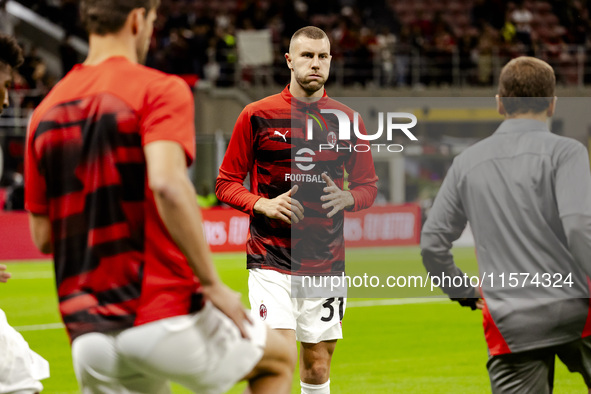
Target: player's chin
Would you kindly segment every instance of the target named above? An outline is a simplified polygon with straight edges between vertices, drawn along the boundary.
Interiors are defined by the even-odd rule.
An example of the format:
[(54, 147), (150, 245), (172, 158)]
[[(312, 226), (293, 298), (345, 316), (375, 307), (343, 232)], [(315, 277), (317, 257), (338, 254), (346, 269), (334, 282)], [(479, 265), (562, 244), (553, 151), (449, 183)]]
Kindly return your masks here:
[(309, 93), (313, 93), (321, 89), (324, 85), (325, 80), (311, 80), (313, 81), (308, 81), (304, 84), (303, 85), (304, 89)]
[(313, 84), (321, 86), (326, 82), (326, 78), (322, 77), (310, 77), (307, 82), (310, 84)]

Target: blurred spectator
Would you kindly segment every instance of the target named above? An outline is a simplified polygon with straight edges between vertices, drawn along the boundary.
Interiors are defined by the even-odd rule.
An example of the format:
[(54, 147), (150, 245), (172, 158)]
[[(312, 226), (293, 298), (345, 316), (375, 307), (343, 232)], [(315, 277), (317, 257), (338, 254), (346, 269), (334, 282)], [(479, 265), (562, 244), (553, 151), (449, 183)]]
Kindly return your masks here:
[(194, 63), (191, 57), (192, 53), (191, 54), (188, 38), (192, 35), (189, 31), (179, 27), (172, 27), (170, 32), (165, 50), (166, 67), (163, 71), (174, 74), (182, 75), (194, 73)]
[(25, 54), (25, 62), (19, 69), (20, 76), (15, 76), (15, 82), (20, 90), (24, 89), (29, 90), (21, 102), (20, 107), (24, 109), (32, 109), (36, 107), (49, 90), (55, 83), (55, 78), (47, 73), (47, 67), (43, 59), (37, 53), (37, 48), (33, 45)]
[(531, 33), (532, 29), (531, 27), (531, 23), (533, 19), (533, 14), (525, 7), (524, 0), (519, 0), (516, 4), (516, 8), (511, 14), (511, 20), (515, 26), (516, 33), (515, 38), (519, 41), (525, 45), (528, 55), (533, 55), (533, 50)]
[(413, 50), (413, 37), (410, 28), (407, 26), (402, 26), (399, 36), (396, 42), (394, 56), (396, 67), (396, 84), (401, 87), (406, 86), (410, 83), (410, 74), (409, 76), (411, 58)]
[(511, 14), (507, 12), (504, 25), (503, 26), (500, 30), (500, 33), (503, 40), (506, 44), (512, 44), (514, 41), (516, 37), (516, 32), (517, 34), (516, 28), (512, 21)]
[(434, 63), (432, 74), (434, 75), (434, 82), (439, 86), (442, 84), (451, 85), (453, 81), (452, 72), (454, 51), (456, 51), (456, 44), (455, 39), (448, 24), (443, 20), (440, 14), (438, 14), (433, 25), (433, 45), (431, 51), (430, 61)]
[(467, 84), (474, 84), (474, 71), (476, 67), (474, 62), (475, 50), (477, 42), (476, 38), (472, 35), (464, 34), (460, 39), (458, 45), (459, 64), (460, 74), (460, 84), (463, 86)]
[(495, 29), (489, 25), (485, 25), (484, 31), (482, 33), (479, 37), (477, 47), (478, 51), (476, 63), (477, 63), (477, 83), (482, 86), (489, 86), (492, 84), (493, 58), (493, 49), (498, 46), (498, 37)]
[(427, 16), (422, 8), (418, 8), (416, 12), (415, 17), (412, 23), (412, 27), (414, 27), (416, 32), (418, 32), (424, 40), (429, 41), (432, 39), (433, 33), (433, 23), (432, 19)]
[(374, 55), (373, 50), (375, 50), (377, 43), (374, 33), (371, 29), (365, 27), (358, 31), (359, 35), (355, 43), (355, 48), (353, 52), (353, 66), (355, 82), (360, 82), (364, 88), (373, 78), (374, 70)]
[(377, 60), (378, 60), (381, 72), (381, 84), (384, 86), (394, 86), (396, 79), (396, 74), (394, 56), (395, 47), (397, 40), (396, 36), (387, 28), (385, 26), (376, 37), (376, 44)]
[(22, 174), (18, 173), (12, 173), (11, 176), (10, 186), (6, 189), (6, 200), (4, 204), (4, 210), (8, 211), (19, 210), (24, 210), (24, 179)]
[(21, 75), (24, 77), (30, 89), (36, 89), (39, 80), (45, 75), (46, 67), (41, 57), (37, 53), (37, 46), (31, 46), (28, 51), (25, 55), (25, 61), (20, 70)]
[(207, 51), (212, 33), (209, 25), (204, 23), (195, 25), (192, 30), (193, 34), (189, 41), (190, 54), (192, 55), (193, 70), (201, 79), (205, 78), (205, 66), (208, 61)]
[(215, 49), (215, 61), (219, 68), (219, 75), (216, 84), (217, 86), (224, 87), (230, 86), (234, 84), (234, 72), (236, 64), (236, 40), (230, 27), (218, 27), (216, 30), (216, 35), (213, 41), (212, 47)]

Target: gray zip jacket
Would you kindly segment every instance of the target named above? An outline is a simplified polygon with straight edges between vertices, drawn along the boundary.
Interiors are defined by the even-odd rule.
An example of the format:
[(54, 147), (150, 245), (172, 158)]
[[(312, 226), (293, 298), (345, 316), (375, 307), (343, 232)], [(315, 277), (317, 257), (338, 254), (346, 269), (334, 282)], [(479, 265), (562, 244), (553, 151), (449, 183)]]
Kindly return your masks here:
[(465, 285), (455, 286), (445, 282), (442, 290), (452, 298), (470, 298), (480, 291), (487, 304), (483, 311), (485, 334), (491, 355), (524, 351), (568, 342), (591, 334), (591, 323), (586, 324), (589, 313), (589, 286), (587, 277), (591, 277), (591, 181), (588, 152), (582, 144), (572, 139), (552, 134), (545, 123), (528, 119), (508, 119), (503, 122), (493, 135), (468, 148), (454, 159), (422, 230), (421, 245), (424, 266), (432, 276), (463, 276), (463, 272), (455, 265), (450, 249), (469, 221), (474, 237), (481, 280), (479, 289)]

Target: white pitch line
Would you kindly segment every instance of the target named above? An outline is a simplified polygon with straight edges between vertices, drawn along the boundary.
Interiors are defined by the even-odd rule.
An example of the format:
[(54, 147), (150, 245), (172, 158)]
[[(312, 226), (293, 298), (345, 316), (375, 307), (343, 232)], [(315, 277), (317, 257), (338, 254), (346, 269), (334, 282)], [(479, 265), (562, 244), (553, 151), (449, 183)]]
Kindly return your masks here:
[[(364, 307), (380, 306), (403, 305), (409, 304), (430, 303), (448, 301), (448, 298), (436, 298), (417, 298), (395, 299), (367, 300), (369, 301), (347, 301), (347, 308)], [(12, 327), (19, 332), (28, 331), (38, 331), (45, 330), (60, 329), (65, 326), (61, 323), (51, 323), (45, 324), (19, 326)]]
[(394, 305), (404, 305), (408, 304), (429, 303), (438, 302), (449, 301), (449, 298), (445, 297), (429, 297), (427, 298), (415, 298), (393, 299), (368, 300), (366, 301), (347, 301), (346, 308), (357, 307), (387, 306)]
[(14, 326), (13, 328), (17, 331), (21, 332), (26, 331), (36, 331), (45, 330), (60, 329), (64, 327), (65, 326), (61, 323), (51, 323), (47, 324), (28, 325), (22, 326)]
[(47, 279), (54, 278), (54, 276), (53, 272), (47, 272), (41, 271), (39, 272), (29, 272), (25, 273), (13, 274), (10, 280), (29, 279)]

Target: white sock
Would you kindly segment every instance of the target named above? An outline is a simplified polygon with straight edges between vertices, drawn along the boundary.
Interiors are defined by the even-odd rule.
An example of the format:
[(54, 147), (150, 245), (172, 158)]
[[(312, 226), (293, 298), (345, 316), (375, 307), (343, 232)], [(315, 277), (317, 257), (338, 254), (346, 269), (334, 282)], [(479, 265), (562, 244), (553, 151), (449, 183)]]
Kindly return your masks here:
[(305, 383), (301, 381), (300, 382), (301, 390), (301, 394), (330, 394), (330, 378), (327, 382), (318, 385)]

